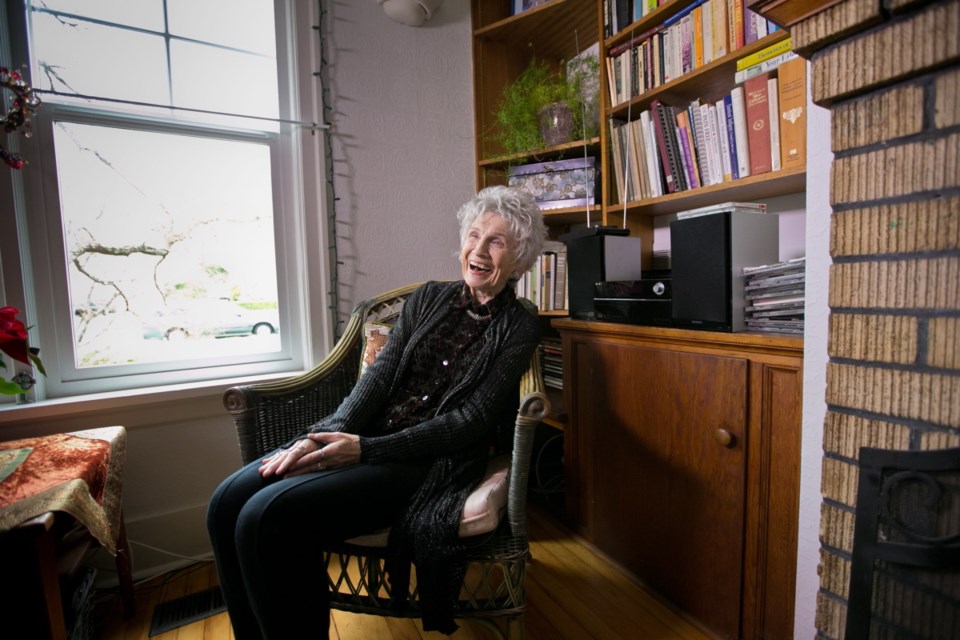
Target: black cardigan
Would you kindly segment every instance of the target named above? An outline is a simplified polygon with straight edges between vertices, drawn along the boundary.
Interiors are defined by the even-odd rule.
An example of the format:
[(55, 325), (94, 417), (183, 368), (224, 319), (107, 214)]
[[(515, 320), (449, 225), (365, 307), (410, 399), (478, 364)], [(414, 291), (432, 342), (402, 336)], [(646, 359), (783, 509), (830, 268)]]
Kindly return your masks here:
[(344, 431), (360, 435), (362, 461), (372, 464), (390, 460), (429, 460), (431, 465), (426, 480), (391, 531), (387, 569), (398, 594), (407, 592), (411, 560), (416, 565), (424, 629), (451, 633), (458, 628), (452, 619), (465, 569), (464, 548), (457, 535), (464, 501), (483, 477), (490, 441), (504, 441), (513, 424), (519, 400), (519, 380), (528, 367), (539, 341), (539, 321), (510, 291), (511, 303), (498, 313), (484, 333), (485, 342), (474, 363), (442, 399), (434, 417), (390, 435), (375, 435), (365, 431), (399, 384), (416, 346), (451, 309), (451, 303), (464, 287), (462, 282), (428, 282), (408, 297), (382, 351), (337, 410), (309, 430), (314, 431)]

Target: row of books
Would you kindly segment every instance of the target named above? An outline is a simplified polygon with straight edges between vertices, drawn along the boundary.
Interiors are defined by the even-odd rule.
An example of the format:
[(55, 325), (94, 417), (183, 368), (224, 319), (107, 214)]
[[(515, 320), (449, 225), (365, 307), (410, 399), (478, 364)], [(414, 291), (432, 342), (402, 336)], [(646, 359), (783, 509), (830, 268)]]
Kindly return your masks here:
[(608, 38), (626, 28), (633, 22), (640, 19), (653, 11), (667, 0), (603, 0), (603, 17), (604, 37)]
[(523, 275), (517, 283), (516, 293), (520, 297), (526, 298), (535, 304), (540, 311), (559, 311), (568, 309), (567, 296), (568, 285), (567, 270), (567, 251), (566, 246), (563, 242), (555, 241), (546, 241), (542, 254), (531, 269)]
[(559, 337), (551, 336), (545, 336), (541, 340), (539, 349), (540, 353), (542, 374), (545, 386), (556, 389), (562, 390), (563, 386), (563, 363), (562, 344)]
[(744, 268), (745, 324), (751, 330), (770, 332), (802, 334), (804, 329), (805, 277), (805, 258), (798, 258), (769, 265)]
[(606, 59), (606, 68), (611, 104), (616, 105), (697, 69), (772, 33), (778, 27), (746, 8), (742, 0), (695, 0), (692, 4), (654, 27), (609, 50)]
[(547, 2), (549, 0), (511, 0), (510, 9), (510, 15), (516, 15), (528, 10), (534, 8)]
[(619, 202), (639, 200), (722, 183), (787, 168), (802, 167), (806, 161), (806, 67), (803, 58), (793, 58), (776, 69), (753, 76), (716, 102), (694, 101), (687, 105), (673, 106), (656, 99), (632, 121), (610, 118), (610, 132), (612, 158)]

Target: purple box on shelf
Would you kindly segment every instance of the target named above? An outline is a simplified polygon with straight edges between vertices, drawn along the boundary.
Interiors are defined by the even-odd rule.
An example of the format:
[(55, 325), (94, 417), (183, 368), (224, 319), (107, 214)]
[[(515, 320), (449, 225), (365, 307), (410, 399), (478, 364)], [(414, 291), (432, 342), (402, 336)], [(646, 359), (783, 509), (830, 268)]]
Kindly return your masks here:
[(508, 168), (508, 185), (525, 189), (531, 193), (541, 210), (594, 205), (596, 200), (596, 177), (595, 158), (587, 157), (516, 166)]

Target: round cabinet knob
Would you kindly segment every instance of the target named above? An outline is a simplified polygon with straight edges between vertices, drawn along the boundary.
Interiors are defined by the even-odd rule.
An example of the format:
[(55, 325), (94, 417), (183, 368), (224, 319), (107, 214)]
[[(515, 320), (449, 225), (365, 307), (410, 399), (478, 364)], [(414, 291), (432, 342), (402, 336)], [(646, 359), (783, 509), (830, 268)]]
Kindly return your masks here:
[(728, 448), (732, 448), (735, 444), (736, 437), (732, 433), (725, 429), (720, 428), (716, 430), (714, 435), (717, 442), (722, 446)]
[(665, 290), (665, 286), (663, 282), (658, 282), (653, 285), (653, 293), (657, 295), (662, 295)]

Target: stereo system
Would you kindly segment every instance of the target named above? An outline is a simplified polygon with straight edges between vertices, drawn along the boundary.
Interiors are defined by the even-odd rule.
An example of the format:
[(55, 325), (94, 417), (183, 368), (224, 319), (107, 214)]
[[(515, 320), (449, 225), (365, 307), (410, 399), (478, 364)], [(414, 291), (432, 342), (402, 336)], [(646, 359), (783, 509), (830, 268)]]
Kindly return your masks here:
[(630, 238), (626, 229), (597, 227), (571, 233), (561, 237), (567, 244), (570, 317), (729, 332), (744, 330), (744, 267), (775, 263), (779, 258), (779, 224), (777, 215), (744, 211), (723, 211), (717, 213), (681, 218), (670, 223), (671, 270), (640, 271), (640, 238)]
[(642, 277), (640, 238), (630, 237), (628, 229), (612, 227), (592, 227), (571, 232), (559, 238), (567, 244), (568, 303), (570, 316), (579, 319), (597, 319), (597, 314), (594, 301), (594, 287), (597, 282), (638, 280)]

